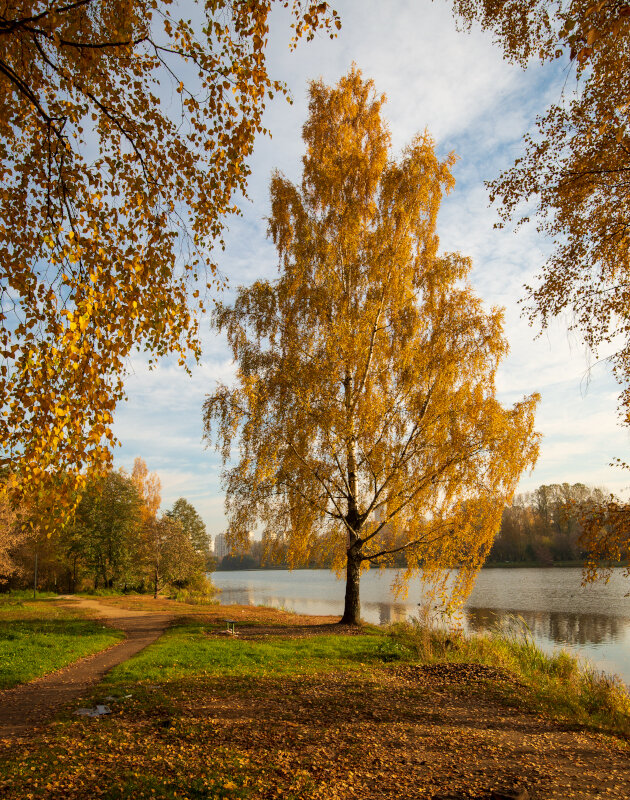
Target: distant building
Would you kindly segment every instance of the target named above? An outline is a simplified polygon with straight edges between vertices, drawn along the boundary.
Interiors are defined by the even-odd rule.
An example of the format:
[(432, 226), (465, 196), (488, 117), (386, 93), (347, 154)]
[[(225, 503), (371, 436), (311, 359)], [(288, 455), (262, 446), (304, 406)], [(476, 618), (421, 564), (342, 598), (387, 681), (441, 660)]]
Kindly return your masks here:
[(247, 544), (243, 547), (238, 547), (234, 551), (228, 544), (226, 534), (219, 534), (215, 536), (214, 545), (214, 554), (217, 560), (219, 561), (228, 555), (243, 555), (249, 552), (251, 545), (251, 535), (248, 535), (247, 540)]
[(230, 551), (230, 548), (227, 542), (225, 534), (219, 534), (215, 536), (214, 547), (214, 553), (216, 558), (220, 561), (224, 556), (229, 555)]

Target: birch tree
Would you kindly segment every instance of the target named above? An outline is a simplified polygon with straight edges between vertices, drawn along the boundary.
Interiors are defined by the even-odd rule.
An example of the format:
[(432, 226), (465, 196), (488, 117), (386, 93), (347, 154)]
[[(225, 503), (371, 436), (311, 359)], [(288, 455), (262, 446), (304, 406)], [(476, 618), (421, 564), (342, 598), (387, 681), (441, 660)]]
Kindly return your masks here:
[[(453, 187), (453, 153), (440, 162), (428, 132), (416, 136), (397, 160), (391, 157), (389, 131), (380, 114), (384, 99), (355, 67), (334, 88), (317, 81), (310, 85), (309, 117), (302, 131), (306, 148), (301, 186), (295, 185), (278, 172), (272, 177), (269, 231), (279, 255), (279, 278), (241, 288), (233, 305), (219, 305), (214, 318), (217, 329), (225, 331), (238, 369), (235, 387), (219, 385), (203, 404), (206, 441), (215, 440), (223, 453), (229, 540), (243, 544), (255, 526), (261, 526), (265, 540), (285, 543), (290, 567), (305, 563), (314, 547), (328, 552), (336, 569), (347, 574), (343, 623), (355, 625), (360, 622), (360, 574), (366, 567), (389, 564), (396, 554), (405, 554), (407, 578), (421, 566), (425, 575), (436, 577), (457, 566), (450, 599), (463, 599), (487, 553), (522, 471), (534, 464), (539, 444), (534, 428), (535, 394), (506, 409), (496, 399), (495, 372), (507, 349), (500, 308), (485, 311), (467, 281), (472, 262), (458, 253), (440, 254), (436, 226), (441, 196)], [(231, 448), (238, 442), (239, 459), (231, 466)]]

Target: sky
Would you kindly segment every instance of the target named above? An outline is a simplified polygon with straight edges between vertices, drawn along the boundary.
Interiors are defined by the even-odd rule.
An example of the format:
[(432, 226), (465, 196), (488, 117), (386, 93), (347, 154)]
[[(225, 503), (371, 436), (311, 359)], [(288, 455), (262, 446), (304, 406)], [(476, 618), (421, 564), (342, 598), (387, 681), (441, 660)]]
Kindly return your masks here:
[[(235, 287), (263, 278), (274, 279), (278, 263), (274, 247), (267, 238), (265, 217), (269, 214), (269, 180), (274, 168), (296, 183), (301, 180), (302, 127), (307, 117), (309, 81), (320, 78), (331, 86), (355, 64), (388, 99), (382, 113), (389, 125), (395, 157), (417, 132), (429, 130), (441, 158), (453, 150), (460, 157), (454, 169), (455, 189), (443, 202), (437, 227), (442, 251), (458, 251), (473, 258), (472, 286), (488, 307), (496, 304), (505, 308), (505, 332), (511, 349), (497, 374), (498, 399), (508, 406), (534, 391), (542, 394), (535, 425), (543, 437), (536, 469), (522, 477), (518, 491), (530, 491), (542, 484), (570, 482), (602, 487), (628, 498), (630, 474), (610, 465), (615, 458), (627, 459), (630, 432), (618, 424), (617, 403), (619, 389), (605, 360), (596, 361), (568, 329), (569, 319), (558, 319), (542, 334), (523, 317), (524, 284), (533, 283), (552, 247), (533, 227), (495, 229), (498, 209), (490, 206), (485, 181), (497, 177), (522, 151), (522, 137), (546, 106), (571, 89), (573, 76), (560, 63), (543, 68), (534, 64), (525, 71), (506, 62), (489, 34), (458, 31), (446, 0), (337, 0), (343, 27), (334, 41), (323, 34), (289, 52), (289, 15), (282, 9), (274, 13), (269, 39), (268, 58), (271, 75), (286, 82), (294, 103), (276, 97), (266, 112), (265, 122), (273, 137), (260, 137), (256, 143), (247, 200), (241, 201), (242, 216), (230, 220), (225, 251), (215, 256), (230, 285), (223, 299), (228, 300)], [(141, 356), (131, 360), (126, 385), (128, 398), (116, 411), (114, 432), (122, 444), (115, 451), (115, 465), (130, 469), (138, 455), (161, 477), (163, 511), (183, 496), (199, 511), (212, 537), (225, 528), (220, 455), (203, 441), (202, 404), (219, 381), (230, 383), (234, 370), (225, 339), (210, 331), (208, 321), (202, 321), (203, 359), (188, 376), (174, 361), (166, 360), (150, 372)]]

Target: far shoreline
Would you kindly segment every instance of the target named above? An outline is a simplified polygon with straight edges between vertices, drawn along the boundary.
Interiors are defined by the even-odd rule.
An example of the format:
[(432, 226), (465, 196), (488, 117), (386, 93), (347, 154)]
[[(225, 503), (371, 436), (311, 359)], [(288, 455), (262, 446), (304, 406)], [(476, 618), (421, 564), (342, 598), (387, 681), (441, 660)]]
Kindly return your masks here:
[[(533, 562), (493, 562), (484, 564), (481, 569), (515, 569), (519, 568), (536, 569), (567, 568), (584, 568), (584, 561), (565, 561), (549, 563)], [(321, 566), (311, 566), (290, 568), (282, 565), (273, 565), (275, 566), (253, 567), (223, 568), (219, 567), (209, 574), (237, 572), (268, 572), (277, 571), (290, 572), (319, 570), (324, 571), (330, 571), (331, 567)], [(628, 562), (612, 564), (600, 564), (601, 569), (618, 568), (627, 568)], [(393, 566), (385, 568), (398, 569), (404, 569), (403, 566)]]

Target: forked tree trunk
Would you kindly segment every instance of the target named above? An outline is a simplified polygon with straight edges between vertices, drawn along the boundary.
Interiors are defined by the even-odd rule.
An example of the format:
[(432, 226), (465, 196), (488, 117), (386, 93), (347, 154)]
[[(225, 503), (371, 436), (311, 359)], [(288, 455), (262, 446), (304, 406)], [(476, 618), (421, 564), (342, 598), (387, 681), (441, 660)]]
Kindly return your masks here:
[(347, 560), (347, 573), (344, 612), (343, 616), (341, 620), (341, 624), (351, 625), (355, 626), (360, 624), (360, 566), (361, 560), (353, 550), (349, 550)]

